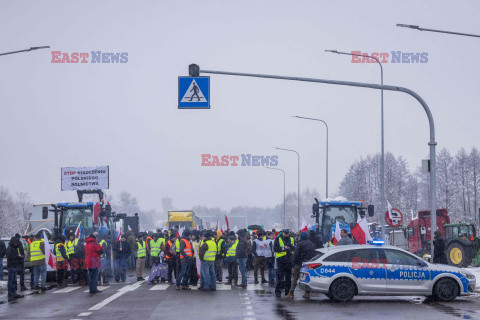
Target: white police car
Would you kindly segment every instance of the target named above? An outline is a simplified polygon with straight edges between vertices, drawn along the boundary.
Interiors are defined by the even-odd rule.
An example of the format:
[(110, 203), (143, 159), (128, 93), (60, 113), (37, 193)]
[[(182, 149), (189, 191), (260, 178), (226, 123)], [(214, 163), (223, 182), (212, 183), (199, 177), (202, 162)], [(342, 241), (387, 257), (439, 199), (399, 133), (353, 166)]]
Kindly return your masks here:
[(301, 271), (299, 287), (305, 291), (325, 293), (332, 301), (349, 301), (356, 295), (421, 295), (430, 296), (441, 301), (451, 301), (460, 295), (468, 295), (475, 291), (476, 280), (474, 275), (469, 272), (459, 268), (440, 264), (431, 264), (408, 252), (393, 246), (375, 245), (361, 245), (336, 246), (317, 250), (317, 255), (308, 262), (304, 263)]

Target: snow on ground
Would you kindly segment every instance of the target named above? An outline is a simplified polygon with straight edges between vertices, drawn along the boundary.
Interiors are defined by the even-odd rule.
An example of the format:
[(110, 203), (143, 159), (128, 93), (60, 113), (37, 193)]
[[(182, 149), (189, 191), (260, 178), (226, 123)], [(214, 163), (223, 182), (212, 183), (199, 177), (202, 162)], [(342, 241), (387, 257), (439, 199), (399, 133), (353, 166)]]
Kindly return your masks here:
[(477, 288), (479, 288), (480, 290), (480, 267), (473, 267), (469, 266), (471, 267), (463, 268), (463, 269), (472, 273), (476, 278), (477, 284)]

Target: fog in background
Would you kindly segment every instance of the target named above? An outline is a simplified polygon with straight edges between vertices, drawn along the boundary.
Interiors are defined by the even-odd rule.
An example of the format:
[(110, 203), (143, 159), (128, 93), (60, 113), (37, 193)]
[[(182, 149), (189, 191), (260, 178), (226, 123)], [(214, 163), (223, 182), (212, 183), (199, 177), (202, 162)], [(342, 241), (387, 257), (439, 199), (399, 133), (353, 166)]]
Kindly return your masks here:
[[(175, 208), (184, 209), (198, 205), (230, 209), (239, 205), (272, 207), (282, 202), (282, 174), (259, 167), (201, 167), (201, 154), (230, 155), (279, 155), (279, 167), (287, 173), (287, 192), (297, 192), (297, 160), (295, 154), (274, 150), (274, 146), (298, 150), (301, 156), (301, 187), (325, 193), (325, 131), (320, 123), (294, 119), (290, 115), (318, 117), (328, 122), (330, 129), (330, 194), (335, 195), (352, 162), (380, 151), (380, 92), (374, 90), (305, 83), (211, 75), (211, 110), (177, 110), (177, 77), (188, 75), (188, 64), (195, 63), (206, 69), (299, 76), (379, 83), (379, 65), (350, 63), (351, 57), (325, 53), (325, 49), (366, 52), (428, 52), (428, 63), (384, 64), (385, 84), (404, 86), (418, 92), (431, 108), (436, 123), (438, 147), (447, 149), (454, 155), (462, 146), (469, 150), (478, 144), (480, 134), (479, 81), (480, 65), (476, 56), (480, 43), (477, 39), (416, 31), (395, 27), (396, 22), (462, 32), (480, 33), (479, 1), (405, 1), (401, 2), (261, 1), (224, 2), (216, 1), (138, 1), (69, 1), (3, 1), (0, 6), (0, 53), (46, 44), (61, 52), (128, 52), (128, 64), (52, 64), (50, 49), (0, 57), (0, 185), (30, 194), (32, 202), (76, 201), (76, 192), (60, 192), (60, 167), (110, 165), (110, 193), (117, 195), (126, 190), (135, 196), (141, 208), (161, 210), (161, 197), (171, 196)], [(385, 150), (405, 159), (412, 173), (428, 154), (428, 125), (426, 115), (418, 102), (405, 94), (385, 92)]]

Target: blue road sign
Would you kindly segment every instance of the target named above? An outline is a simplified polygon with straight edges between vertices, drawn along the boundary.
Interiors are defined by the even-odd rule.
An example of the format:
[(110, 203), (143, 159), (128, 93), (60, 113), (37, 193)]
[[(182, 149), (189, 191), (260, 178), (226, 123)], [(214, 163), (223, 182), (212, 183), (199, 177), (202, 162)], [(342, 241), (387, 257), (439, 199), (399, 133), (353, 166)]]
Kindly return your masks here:
[(210, 77), (178, 77), (178, 109), (210, 109), (210, 96), (209, 92), (210, 82)]

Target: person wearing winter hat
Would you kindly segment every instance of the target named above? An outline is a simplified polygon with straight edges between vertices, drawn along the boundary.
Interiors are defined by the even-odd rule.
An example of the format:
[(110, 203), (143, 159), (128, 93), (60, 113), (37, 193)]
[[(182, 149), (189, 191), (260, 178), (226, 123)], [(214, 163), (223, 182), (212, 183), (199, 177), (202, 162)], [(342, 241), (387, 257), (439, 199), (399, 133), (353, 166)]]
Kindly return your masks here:
[[(299, 277), (301, 268), (303, 263), (309, 260), (315, 256), (315, 244), (310, 240), (308, 235), (305, 231), (300, 234), (300, 240), (297, 245), (295, 250), (293, 259), (294, 265), (292, 269), (292, 273), (291, 284), (289, 292), (284, 298), (290, 299), (294, 299), (294, 293)], [(309, 292), (307, 291), (304, 296), (304, 298), (309, 298)]]

